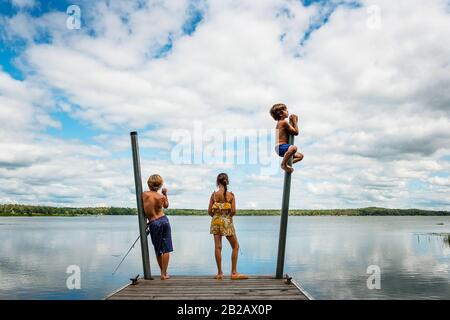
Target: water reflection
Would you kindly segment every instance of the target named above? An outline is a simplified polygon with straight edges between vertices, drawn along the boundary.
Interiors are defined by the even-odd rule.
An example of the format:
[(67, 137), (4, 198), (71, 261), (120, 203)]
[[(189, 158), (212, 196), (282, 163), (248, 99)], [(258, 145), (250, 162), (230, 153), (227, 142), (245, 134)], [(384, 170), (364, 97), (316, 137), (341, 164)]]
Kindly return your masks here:
[[(450, 299), (450, 280), (449, 273), (450, 251), (449, 233), (450, 217), (438, 217), (445, 225), (438, 225), (434, 217), (290, 217), (289, 222), (285, 270), (303, 285), (305, 289), (318, 299), (430, 299)], [(51, 218), (0, 218), (0, 298), (27, 299), (99, 299), (127, 283), (130, 277), (142, 273), (139, 242), (133, 249), (116, 274), (112, 275), (113, 270), (136, 238), (138, 232), (136, 217), (57, 217)], [(190, 275), (215, 274), (214, 243), (209, 231), (209, 217), (180, 217), (170, 217), (172, 225), (174, 249), (168, 271), (172, 274), (186, 274)], [(239, 257), (239, 271), (250, 274), (274, 274), (276, 266), (279, 222), (279, 217), (236, 217), (237, 234), (242, 248)], [(67, 290), (66, 285), (66, 267), (73, 264), (81, 267), (81, 290)], [(378, 265), (381, 270), (381, 290), (368, 290), (366, 284), (368, 276), (366, 270), (369, 265)], [(223, 250), (223, 262), (224, 272), (230, 271), (231, 247), (224, 241)], [(151, 271), (157, 274), (158, 267), (151, 251)]]

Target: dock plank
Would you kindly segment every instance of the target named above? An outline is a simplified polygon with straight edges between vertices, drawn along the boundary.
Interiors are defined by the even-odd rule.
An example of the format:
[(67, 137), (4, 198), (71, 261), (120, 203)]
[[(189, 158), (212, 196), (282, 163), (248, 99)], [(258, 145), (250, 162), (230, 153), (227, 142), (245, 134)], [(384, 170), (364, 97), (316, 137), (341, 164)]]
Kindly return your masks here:
[(168, 280), (164, 281), (158, 278), (151, 280), (146, 280), (140, 279), (136, 285), (129, 285), (108, 296), (106, 299), (113, 300), (177, 300), (181, 299), (186, 300), (238, 300), (242, 299), (251, 300), (309, 300), (311, 297), (293, 282), (287, 282), (286, 279), (277, 279), (272, 276), (265, 276), (255, 275), (246, 280), (232, 280), (226, 277), (222, 280), (217, 280), (212, 276), (173, 276)]

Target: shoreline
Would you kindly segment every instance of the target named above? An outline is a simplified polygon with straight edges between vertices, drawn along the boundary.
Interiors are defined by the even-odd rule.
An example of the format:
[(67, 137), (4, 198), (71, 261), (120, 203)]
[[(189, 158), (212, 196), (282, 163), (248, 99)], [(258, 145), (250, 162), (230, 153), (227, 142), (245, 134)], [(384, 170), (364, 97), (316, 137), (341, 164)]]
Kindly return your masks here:
[[(302, 215), (294, 214), (289, 214), (290, 217), (433, 217), (437, 218), (442, 217), (450, 217), (450, 214), (444, 215), (428, 214), (430, 215), (406, 215), (408, 214), (400, 215), (391, 215), (387, 214), (383, 215), (328, 215), (320, 215), (306, 214)], [(126, 217), (135, 216), (137, 215), (86, 215), (80, 214), (76, 215), (52, 214), (40, 214), (18, 215), (10, 215), (0, 214), (0, 219), (3, 218), (15, 217), (22, 218), (27, 218), (34, 217), (32, 218), (51, 217), (64, 217), (68, 218), (81, 217), (99, 217), (112, 216), (116, 217), (121, 216)], [(254, 214), (252, 215), (245, 214), (236, 214), (235, 217), (275, 217), (281, 215)], [(167, 214), (168, 217), (174, 216), (181, 217), (179, 216), (193, 217), (197, 217), (208, 216), (207, 214), (203, 215)]]
[[(90, 216), (135, 216), (138, 211), (134, 208), (98, 207), (77, 208), (61, 207), (39, 206), (19, 205), (5, 204), (0, 206), (0, 217), (67, 217)], [(290, 216), (450, 216), (450, 211), (440, 211), (413, 209), (390, 209), (386, 208), (368, 207), (370, 208), (348, 209), (307, 210), (299, 209), (293, 209), (288, 211)], [(280, 216), (281, 210), (267, 209), (261, 209), (249, 210), (243, 209), (237, 211), (236, 216)], [(207, 210), (193, 209), (166, 209), (165, 212), (168, 216), (208, 216)]]

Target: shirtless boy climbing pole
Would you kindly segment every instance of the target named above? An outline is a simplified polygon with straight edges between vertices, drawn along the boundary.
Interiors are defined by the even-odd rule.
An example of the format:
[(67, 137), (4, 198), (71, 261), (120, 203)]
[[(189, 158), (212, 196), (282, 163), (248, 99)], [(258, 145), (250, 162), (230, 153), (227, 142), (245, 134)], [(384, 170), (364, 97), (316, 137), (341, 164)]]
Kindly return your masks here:
[[(276, 104), (271, 108), (270, 113), (271, 115), (277, 123), (276, 127), (277, 135), (277, 142), (275, 150), (278, 155), (283, 158), (281, 165), (281, 168), (287, 172), (291, 174), (294, 170), (288, 163), (289, 159), (293, 156), (293, 163), (297, 163), (303, 159), (303, 154), (297, 152), (297, 146), (289, 144), (289, 135), (297, 136), (299, 134), (298, 121), (298, 117), (292, 113), (290, 116), (286, 105), (282, 104)], [(291, 124), (286, 120), (288, 117), (292, 124)]]

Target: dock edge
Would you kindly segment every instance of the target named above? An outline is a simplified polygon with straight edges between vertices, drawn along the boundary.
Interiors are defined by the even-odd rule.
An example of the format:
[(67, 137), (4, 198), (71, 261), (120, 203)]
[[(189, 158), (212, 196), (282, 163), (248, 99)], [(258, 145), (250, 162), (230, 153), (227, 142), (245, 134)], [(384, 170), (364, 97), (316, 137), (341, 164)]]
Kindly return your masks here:
[(312, 297), (313, 296), (309, 294), (297, 281), (292, 278), (291, 281), (294, 285), (302, 294), (308, 298), (308, 300), (316, 300)]

